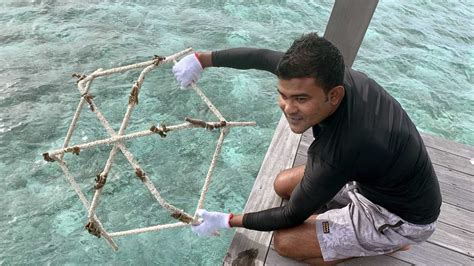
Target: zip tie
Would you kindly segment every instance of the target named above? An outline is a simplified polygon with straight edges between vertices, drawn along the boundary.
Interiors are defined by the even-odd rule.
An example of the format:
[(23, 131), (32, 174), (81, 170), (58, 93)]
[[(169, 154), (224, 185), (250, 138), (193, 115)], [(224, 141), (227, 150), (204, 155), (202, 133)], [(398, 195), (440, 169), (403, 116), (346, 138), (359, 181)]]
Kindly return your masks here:
[(223, 120), (218, 123), (208, 123), (202, 120), (190, 118), (186, 117), (185, 120), (186, 121), (194, 125), (210, 130), (212, 130), (216, 128), (221, 128), (226, 126), (227, 124), (228, 123), (224, 120)]
[(145, 174), (140, 168), (136, 168), (135, 173), (138, 178), (143, 182), (145, 181)]
[(75, 146), (74, 147), (70, 147), (65, 149), (65, 152), (70, 152), (76, 155), (79, 155), (80, 153), (80, 148)]
[(82, 96), (89, 105), (90, 106), (90, 110), (94, 112), (95, 111), (94, 108), (92, 100), (95, 97), (91, 95), (86, 92), (86, 94), (85, 92)]
[(137, 82), (136, 82), (132, 88), (132, 90), (129, 97), (129, 104), (138, 104), (138, 96), (139, 88)]
[(192, 217), (189, 215), (188, 215), (181, 210), (179, 210), (172, 213), (171, 216), (172, 217), (184, 223), (189, 224), (193, 222), (193, 217)]
[(77, 78), (76, 84), (77, 83), (78, 83), (87, 77), (86, 75), (82, 75), (77, 73), (73, 73), (72, 76), (73, 77)]
[(85, 227), (89, 233), (99, 238), (101, 237), (101, 231), (96, 222), (94, 221), (89, 221), (85, 226)]
[(51, 158), (49, 154), (50, 153), (44, 153), (42, 154), (44, 159), (44, 160), (49, 162), (53, 162), (56, 160), (52, 158)]
[(107, 175), (97, 174), (95, 179), (96, 183), (94, 187), (97, 190), (102, 188), (105, 184), (107, 180)]
[(160, 127), (157, 127), (153, 125), (150, 129), (150, 131), (151, 131), (158, 134), (163, 138), (167, 136), (166, 132), (168, 131), (165, 125), (163, 124), (162, 123)]

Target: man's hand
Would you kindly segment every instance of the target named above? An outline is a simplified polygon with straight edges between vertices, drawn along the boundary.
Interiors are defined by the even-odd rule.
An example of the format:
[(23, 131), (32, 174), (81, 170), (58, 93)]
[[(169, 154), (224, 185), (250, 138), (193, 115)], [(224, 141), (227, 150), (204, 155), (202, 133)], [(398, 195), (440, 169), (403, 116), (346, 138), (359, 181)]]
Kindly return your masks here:
[(203, 209), (198, 209), (197, 213), (203, 220), (201, 224), (192, 226), (192, 231), (199, 235), (199, 236), (203, 236), (216, 235), (218, 230), (223, 228), (227, 229), (230, 228), (229, 220), (230, 220), (233, 214), (229, 214), (218, 212), (209, 212)]
[(203, 68), (201, 63), (199, 60), (197, 53), (195, 53), (186, 56), (180, 60), (177, 64), (173, 66), (172, 71), (175, 77), (180, 84), (182, 89), (188, 89), (192, 82), (197, 82), (200, 77), (201, 73), (203, 72)]

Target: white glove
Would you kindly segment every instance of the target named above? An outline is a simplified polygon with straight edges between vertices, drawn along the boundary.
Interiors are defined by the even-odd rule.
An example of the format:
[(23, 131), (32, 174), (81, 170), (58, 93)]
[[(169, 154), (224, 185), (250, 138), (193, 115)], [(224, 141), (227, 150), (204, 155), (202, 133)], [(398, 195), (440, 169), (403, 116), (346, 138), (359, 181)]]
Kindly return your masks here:
[(203, 209), (197, 210), (197, 214), (203, 218), (203, 222), (198, 225), (192, 225), (192, 231), (200, 236), (218, 235), (217, 231), (224, 228), (226, 229), (230, 228), (229, 221), (233, 214), (229, 214), (218, 212), (209, 212)]
[(180, 84), (182, 89), (188, 89), (192, 82), (197, 82), (200, 77), (201, 73), (203, 72), (203, 68), (200, 62), (196, 53), (185, 56), (178, 63), (173, 66), (172, 71), (175, 77)]

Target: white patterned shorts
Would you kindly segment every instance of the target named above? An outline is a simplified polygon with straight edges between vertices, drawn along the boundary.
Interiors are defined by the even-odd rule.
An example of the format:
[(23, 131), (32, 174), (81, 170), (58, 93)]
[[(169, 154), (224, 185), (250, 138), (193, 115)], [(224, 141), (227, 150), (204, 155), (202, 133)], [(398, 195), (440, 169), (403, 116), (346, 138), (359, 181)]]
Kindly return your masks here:
[(352, 257), (371, 256), (379, 255), (393, 252), (404, 246), (412, 244), (418, 244), (429, 238), (435, 230), (435, 222), (427, 225), (419, 225), (410, 223), (380, 206), (371, 202), (357, 191), (354, 186), (348, 185), (333, 199), (340, 202), (345, 199), (348, 200), (348, 205), (339, 209), (333, 209), (317, 215), (316, 224), (317, 237), (320, 245), (324, 261), (330, 261)]

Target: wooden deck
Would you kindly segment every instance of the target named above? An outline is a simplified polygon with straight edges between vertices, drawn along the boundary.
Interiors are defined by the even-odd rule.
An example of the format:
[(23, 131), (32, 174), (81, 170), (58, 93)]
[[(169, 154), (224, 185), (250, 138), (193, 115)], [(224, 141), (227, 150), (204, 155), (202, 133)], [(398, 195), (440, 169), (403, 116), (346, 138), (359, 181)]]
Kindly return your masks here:
[[(474, 166), (470, 161), (474, 156), (474, 148), (472, 147), (429, 135), (423, 134), (423, 138), (439, 179), (443, 201), (441, 212), (437, 225), (437, 229), (430, 239), (421, 245), (413, 246), (409, 251), (399, 252), (392, 255), (386, 255), (353, 259), (343, 263), (340, 265), (409, 265), (413, 264), (430, 265), (474, 265)], [(274, 193), (272, 184), (277, 173), (284, 169), (306, 163), (306, 152), (312, 140), (312, 136), (310, 132), (300, 135), (291, 133), (283, 116), (279, 123), (245, 208), (245, 212), (257, 211), (282, 205), (282, 200)], [(224, 265), (304, 265), (302, 264), (279, 256), (272, 247), (272, 232), (260, 232), (238, 228), (224, 261)]]

